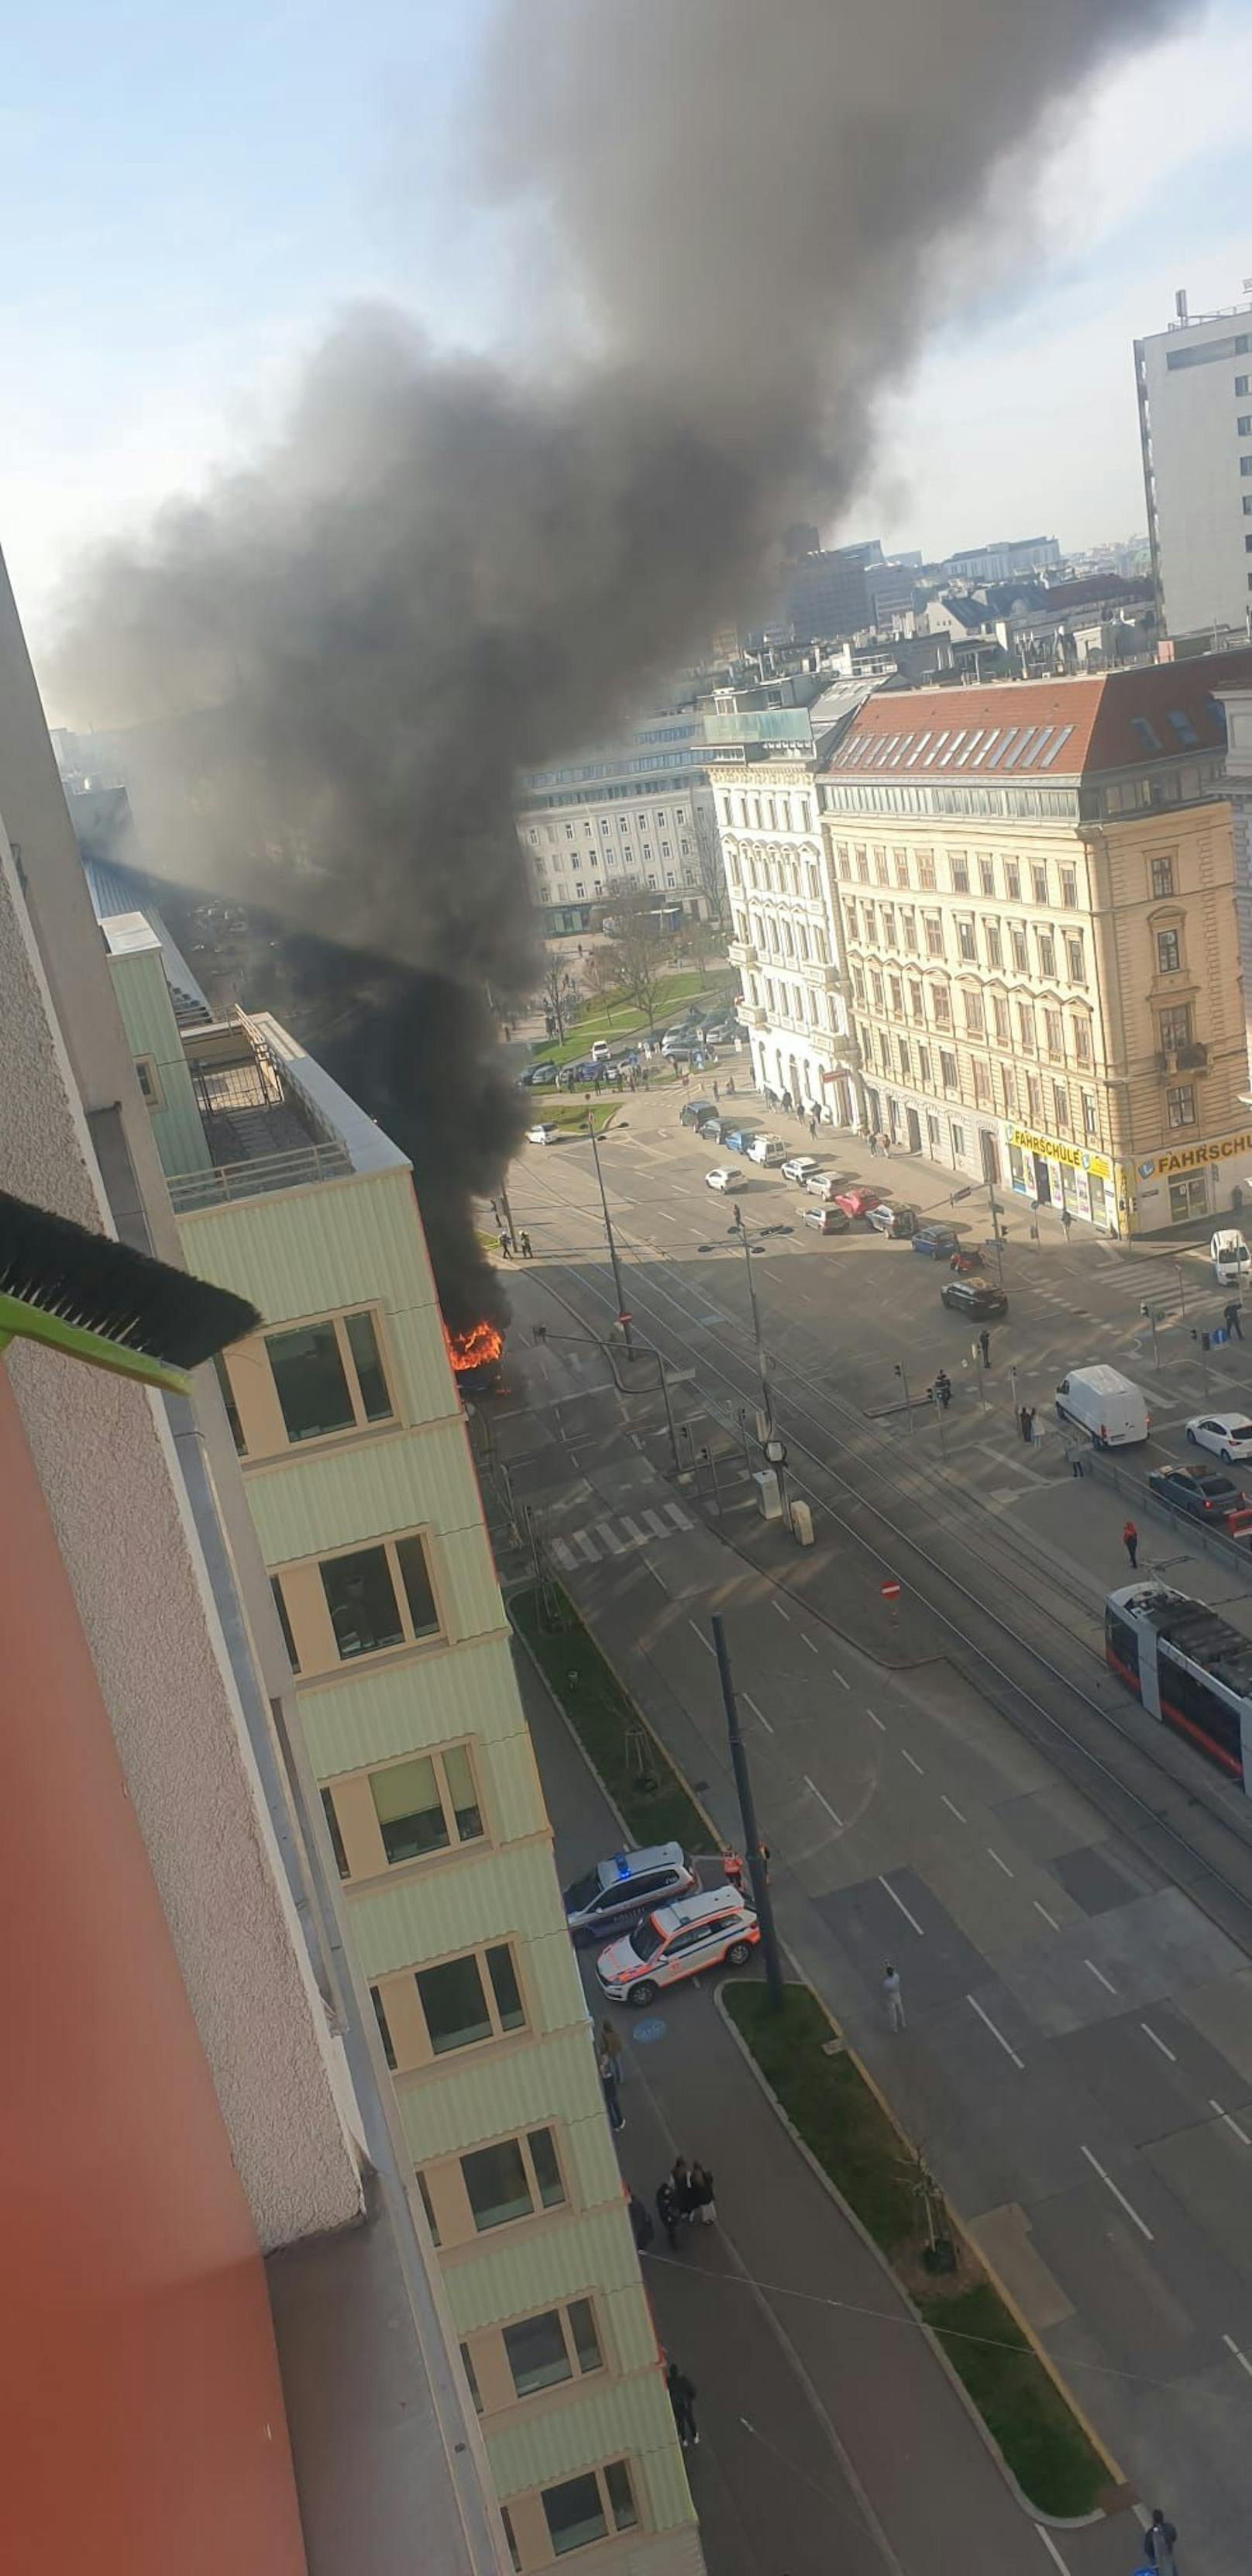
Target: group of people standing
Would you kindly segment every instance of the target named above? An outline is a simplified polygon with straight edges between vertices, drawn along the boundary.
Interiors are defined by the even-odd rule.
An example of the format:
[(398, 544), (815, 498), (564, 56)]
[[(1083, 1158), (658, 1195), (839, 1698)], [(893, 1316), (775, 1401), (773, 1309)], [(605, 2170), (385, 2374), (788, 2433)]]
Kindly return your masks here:
[(678, 2249), (679, 2230), (684, 2222), (711, 2225), (716, 2219), (714, 2184), (711, 2172), (697, 2161), (690, 2164), (680, 2154), (658, 2187), (655, 2196), (657, 2213), (671, 2252)]

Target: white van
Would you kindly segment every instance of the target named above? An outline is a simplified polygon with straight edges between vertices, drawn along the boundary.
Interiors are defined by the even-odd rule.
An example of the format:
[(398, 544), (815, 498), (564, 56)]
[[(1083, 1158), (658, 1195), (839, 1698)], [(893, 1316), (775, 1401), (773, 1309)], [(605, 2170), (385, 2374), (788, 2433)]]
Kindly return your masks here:
[(1242, 1233), (1235, 1229), (1216, 1230), (1211, 1239), (1210, 1254), (1214, 1275), (1219, 1284), (1242, 1287), (1252, 1274), (1252, 1253)]
[(1071, 1371), (1056, 1389), (1056, 1412), (1060, 1422), (1070, 1422), (1088, 1433), (1096, 1447), (1130, 1445), (1147, 1440), (1152, 1420), (1142, 1391), (1121, 1373), (1107, 1364), (1093, 1364)]
[(748, 1150), (748, 1157), (759, 1164), (772, 1167), (779, 1165), (787, 1158), (788, 1147), (782, 1140), (766, 1134), (759, 1134), (753, 1138)]

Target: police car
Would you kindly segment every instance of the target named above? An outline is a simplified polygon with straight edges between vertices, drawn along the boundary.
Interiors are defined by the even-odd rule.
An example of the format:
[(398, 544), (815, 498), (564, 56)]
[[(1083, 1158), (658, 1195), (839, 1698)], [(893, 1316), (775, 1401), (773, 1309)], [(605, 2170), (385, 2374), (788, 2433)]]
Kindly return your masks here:
[(712, 1891), (702, 1891), (655, 1910), (636, 1929), (601, 1952), (596, 1965), (597, 1979), (607, 1999), (639, 2005), (650, 2004), (661, 1990), (713, 1966), (743, 1967), (760, 1937), (757, 1916), (736, 1888), (728, 1885)]
[(698, 1886), (697, 1875), (677, 1842), (659, 1846), (623, 1851), (600, 1863), (563, 1892), (567, 1926), (576, 1941), (623, 1931), (659, 1904), (685, 1895)]

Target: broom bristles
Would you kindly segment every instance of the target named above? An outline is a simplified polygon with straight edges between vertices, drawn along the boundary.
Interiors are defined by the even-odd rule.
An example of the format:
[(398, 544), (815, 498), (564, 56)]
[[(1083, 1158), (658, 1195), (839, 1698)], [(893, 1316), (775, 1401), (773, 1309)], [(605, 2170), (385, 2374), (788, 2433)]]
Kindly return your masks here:
[(67, 1218), (0, 1192), (0, 1290), (46, 1315), (93, 1332), (122, 1347), (182, 1369), (194, 1367), (256, 1327), (261, 1319), (249, 1301)]

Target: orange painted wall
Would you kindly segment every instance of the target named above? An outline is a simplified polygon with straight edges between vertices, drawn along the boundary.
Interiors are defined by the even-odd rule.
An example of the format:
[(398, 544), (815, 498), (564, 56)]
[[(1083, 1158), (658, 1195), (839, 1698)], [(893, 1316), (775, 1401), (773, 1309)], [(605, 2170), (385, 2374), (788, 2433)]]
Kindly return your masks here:
[[(142, 1839), (127, 1797), (104, 1705), (2, 1361), (0, 1368), (0, 1880), (7, 1933), (0, 2049), (3, 2330), (0, 2334), (0, 2453), (3, 2457), (0, 2557), (12, 2576), (304, 2576), (305, 2564), (264, 2271)], [(170, 1724), (179, 1721), (178, 1672), (170, 1671)]]

